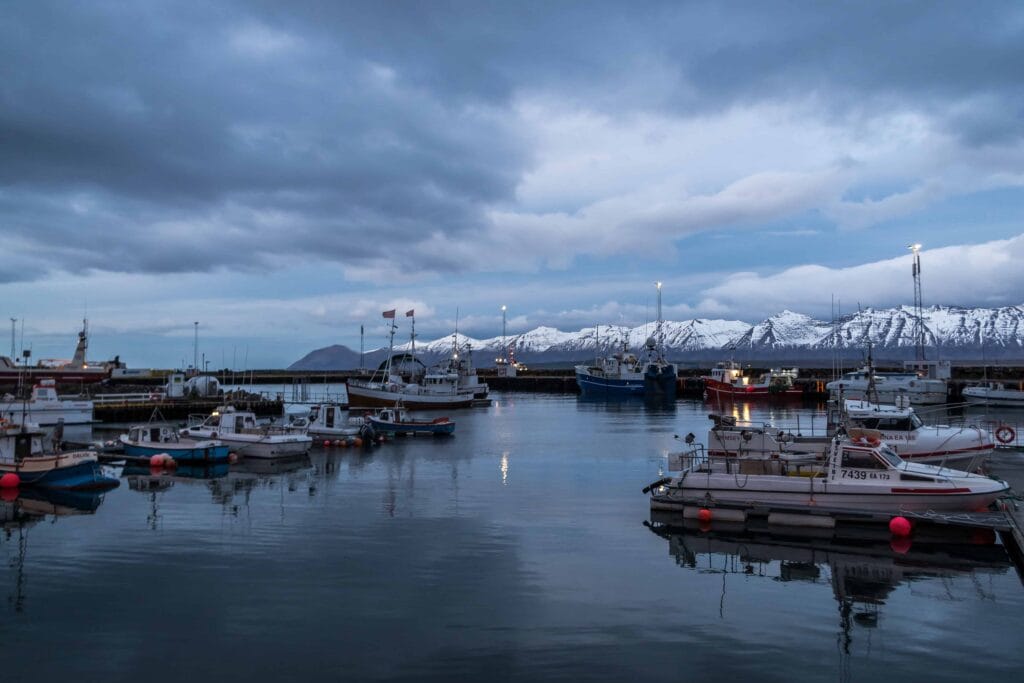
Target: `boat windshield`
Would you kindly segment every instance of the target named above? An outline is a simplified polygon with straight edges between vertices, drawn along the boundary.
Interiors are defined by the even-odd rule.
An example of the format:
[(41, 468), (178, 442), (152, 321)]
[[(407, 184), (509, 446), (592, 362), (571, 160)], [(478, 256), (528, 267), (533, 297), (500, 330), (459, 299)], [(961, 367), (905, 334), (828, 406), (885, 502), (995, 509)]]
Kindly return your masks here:
[(890, 446), (886, 445), (882, 445), (877, 452), (879, 457), (883, 460), (890, 466), (894, 468), (901, 466), (904, 462)]
[(911, 414), (910, 418), (912, 429), (917, 429), (923, 426), (923, 422), (920, 417), (915, 414)]

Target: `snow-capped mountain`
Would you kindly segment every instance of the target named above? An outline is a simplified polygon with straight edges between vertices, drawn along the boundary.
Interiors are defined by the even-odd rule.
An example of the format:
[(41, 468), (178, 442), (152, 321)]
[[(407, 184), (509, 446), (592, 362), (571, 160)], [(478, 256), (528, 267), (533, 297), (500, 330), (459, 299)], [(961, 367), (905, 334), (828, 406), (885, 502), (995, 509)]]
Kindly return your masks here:
[[(870, 341), (875, 349), (892, 357), (909, 357), (915, 346), (913, 308), (905, 306), (891, 309), (865, 309), (831, 322), (786, 310), (753, 324), (735, 320), (698, 319), (663, 322), (663, 335), (668, 356), (674, 359), (704, 360), (744, 354), (761, 359), (782, 358), (824, 358), (842, 349), (859, 355)], [(924, 309), (922, 318), (926, 347), (939, 349), (941, 357), (990, 358), (1024, 356), (1024, 305), (993, 308), (969, 308), (950, 306), (934, 306)], [(654, 323), (635, 327), (601, 325), (567, 333), (551, 327), (539, 327), (524, 333), (506, 335), (504, 342), (514, 347), (517, 358), (528, 363), (579, 360), (621, 349), (624, 344), (636, 352), (655, 331)], [(503, 337), (477, 339), (458, 334), (459, 348), (471, 347), (477, 365), (489, 366), (502, 351)], [(416, 351), (427, 360), (448, 356), (453, 349), (453, 334), (435, 340), (416, 343)], [(291, 369), (324, 369), (331, 364), (327, 351), (345, 347), (332, 347), (311, 352)], [(332, 351), (340, 369), (347, 368), (353, 355)], [(371, 351), (375, 358), (387, 349)], [(408, 351), (408, 342), (395, 350)]]

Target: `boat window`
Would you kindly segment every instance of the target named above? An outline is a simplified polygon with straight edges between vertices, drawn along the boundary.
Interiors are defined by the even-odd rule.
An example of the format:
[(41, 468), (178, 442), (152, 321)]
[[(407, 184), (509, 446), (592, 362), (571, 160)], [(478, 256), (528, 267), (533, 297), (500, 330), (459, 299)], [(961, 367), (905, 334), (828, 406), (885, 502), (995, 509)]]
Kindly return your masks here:
[(325, 418), (326, 427), (330, 428), (334, 427), (335, 410), (332, 408), (327, 408)]
[(219, 427), (220, 423), (220, 415), (213, 415), (206, 419), (203, 424), (204, 426), (213, 427)]
[(904, 418), (888, 418), (878, 420), (878, 429), (894, 431), (908, 431), (912, 428), (910, 419)]
[(315, 406), (311, 408), (309, 416), (309, 422), (312, 423), (317, 421), (319, 414), (319, 406)]
[(913, 474), (901, 473), (900, 478), (901, 481), (934, 482), (935, 480), (930, 477), (922, 476)]
[(923, 422), (920, 417), (915, 414), (910, 416), (911, 429), (917, 429), (923, 426)]
[(240, 432), (244, 429), (244, 425), (245, 419), (241, 416), (236, 416), (234, 430), (236, 433)]
[(878, 451), (878, 456), (889, 465), (894, 468), (901, 466), (904, 462), (894, 450), (889, 445), (883, 445)]
[(868, 429), (877, 429), (879, 424), (879, 418), (868, 418), (860, 420), (861, 426)]
[(842, 457), (842, 467), (846, 468), (869, 469), (884, 469), (883, 465), (874, 455), (873, 451), (866, 451), (858, 449), (844, 449)]
[(160, 427), (154, 427), (150, 429), (150, 441), (158, 443), (161, 441), (160, 436)]
[(129, 434), (129, 440), (134, 441), (139, 441), (139, 428), (131, 428)]

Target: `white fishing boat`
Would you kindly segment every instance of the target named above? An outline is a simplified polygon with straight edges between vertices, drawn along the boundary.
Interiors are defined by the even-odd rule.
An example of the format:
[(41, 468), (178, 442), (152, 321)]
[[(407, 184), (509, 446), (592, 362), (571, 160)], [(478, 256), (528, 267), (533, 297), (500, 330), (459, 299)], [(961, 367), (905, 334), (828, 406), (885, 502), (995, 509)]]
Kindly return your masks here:
[(347, 407), (334, 403), (323, 403), (311, 406), (308, 416), (295, 418), (288, 426), (289, 431), (301, 431), (314, 439), (321, 440), (347, 439), (355, 436), (366, 437), (372, 436), (371, 430), (365, 417), (350, 415)]
[(867, 362), (862, 368), (845, 374), (840, 378), (825, 385), (833, 400), (861, 399), (879, 403), (897, 403), (903, 396), (913, 405), (946, 404), (948, 393), (948, 382), (951, 376), (951, 367), (949, 361), (906, 361), (902, 372), (881, 372), (875, 371), (869, 346)]
[(988, 382), (987, 384), (963, 388), (962, 395), (965, 401), (969, 403), (993, 406), (1018, 407), (1024, 407), (1024, 391), (1020, 388), (1024, 383), (1018, 384), (1018, 388), (1013, 388), (1004, 383), (998, 382)]
[(812, 455), (782, 453), (775, 457), (756, 455), (737, 457), (713, 456), (700, 446), (669, 456), (669, 471), (678, 473), (654, 482), (644, 490), (650, 491), (652, 510), (672, 510), (692, 506), (776, 507), (790, 509), (859, 511), (879, 513), (898, 513), (902, 511), (974, 511), (985, 508), (1010, 489), (1006, 482), (949, 468), (906, 462), (872, 430), (850, 430), (848, 435), (838, 436), (831, 441), (824, 460)]
[(89, 400), (79, 400), (63, 399), (58, 396), (55, 379), (41, 379), (33, 386), (30, 399), (18, 399), (8, 394), (0, 400), (0, 415), (12, 421), (25, 421), (44, 426), (54, 425), (61, 422), (68, 425), (75, 424), (85, 424), (93, 422), (93, 402)]
[(747, 456), (772, 457), (783, 453), (816, 455), (823, 458), (838, 428), (878, 430), (881, 439), (893, 448), (903, 460), (955, 467), (972, 471), (983, 465), (996, 446), (989, 431), (970, 425), (925, 425), (910, 405), (882, 405), (860, 400), (845, 400), (838, 412), (818, 435), (808, 435), (763, 424), (740, 422), (729, 416), (711, 415), (713, 425), (708, 434), (708, 451), (713, 456)]
[(231, 406), (221, 406), (209, 416), (190, 416), (190, 425), (179, 432), (181, 436), (197, 439), (216, 439), (228, 445), (231, 451), (248, 458), (275, 458), (301, 455), (309, 452), (313, 439), (306, 434), (290, 433), (286, 428), (259, 424), (254, 413), (250, 411), (238, 410)]
[[(394, 335), (397, 327), (394, 323), (394, 311), (389, 311), (383, 316), (392, 320), (389, 336), (389, 351), (387, 359), (369, 379), (351, 378), (346, 381), (350, 408), (392, 407), (400, 400), (409, 409), (451, 409), (473, 406), (477, 388), (470, 386), (461, 386), (458, 370), (449, 366), (420, 370), (422, 363), (417, 362), (413, 353), (394, 356)], [(404, 370), (406, 360), (419, 367), (412, 370)], [(414, 331), (411, 336), (415, 339)]]

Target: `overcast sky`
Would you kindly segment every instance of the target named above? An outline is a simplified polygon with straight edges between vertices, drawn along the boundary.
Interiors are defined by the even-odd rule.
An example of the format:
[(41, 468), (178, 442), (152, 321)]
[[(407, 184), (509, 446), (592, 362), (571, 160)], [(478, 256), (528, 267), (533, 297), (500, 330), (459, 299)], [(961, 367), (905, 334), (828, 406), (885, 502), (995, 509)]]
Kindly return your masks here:
[(330, 342), (359, 347), (359, 324), (366, 324), (368, 348), (384, 343), (381, 310), (414, 308), (424, 339), (451, 333), (458, 310), (460, 331), (481, 338), (500, 334), (503, 303), (513, 333), (544, 324), (569, 330), (596, 323), (641, 324), (653, 317), (654, 280), (664, 281), (665, 317), (757, 320), (785, 308), (828, 318), (833, 295), (847, 307), (910, 304), (913, 295), (907, 243), (921, 242), (924, 304), (1000, 305), (1024, 303), (1024, 6), (1019, 3), (354, 2), (38, 2), (8, 3), (0, 20), (0, 215), (5, 246), (0, 252), (0, 289), (5, 317), (22, 318), (36, 357), (70, 356), (78, 323), (87, 310), (94, 333), (92, 358), (119, 356), (131, 366), (176, 366), (192, 356), (193, 321), (200, 321), (200, 346), (215, 365), (283, 366)]

